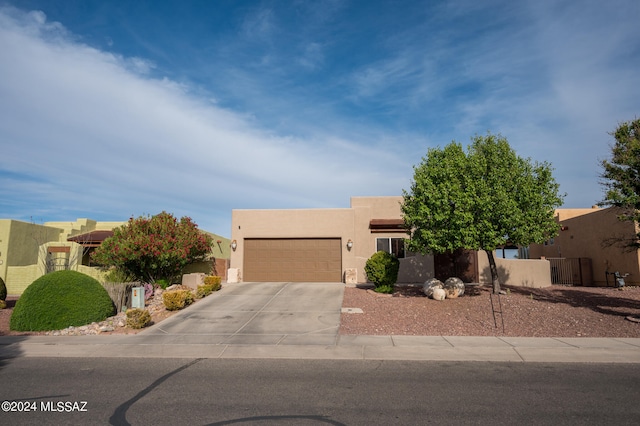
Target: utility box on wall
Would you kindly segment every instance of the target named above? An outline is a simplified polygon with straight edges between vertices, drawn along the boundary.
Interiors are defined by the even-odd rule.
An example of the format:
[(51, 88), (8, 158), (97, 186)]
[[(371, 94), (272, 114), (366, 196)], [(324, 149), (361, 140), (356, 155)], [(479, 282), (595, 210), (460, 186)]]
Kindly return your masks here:
[(132, 292), (131, 307), (134, 308), (144, 309), (145, 305), (145, 291), (144, 287), (133, 287)]

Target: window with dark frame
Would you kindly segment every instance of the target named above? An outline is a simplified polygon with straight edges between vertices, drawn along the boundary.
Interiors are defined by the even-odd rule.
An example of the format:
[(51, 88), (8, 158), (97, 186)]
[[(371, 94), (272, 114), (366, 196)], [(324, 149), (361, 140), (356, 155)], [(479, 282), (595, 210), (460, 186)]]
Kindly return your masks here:
[(376, 238), (377, 251), (384, 251), (390, 253), (394, 255), (398, 258), (405, 258), (405, 243), (404, 238)]

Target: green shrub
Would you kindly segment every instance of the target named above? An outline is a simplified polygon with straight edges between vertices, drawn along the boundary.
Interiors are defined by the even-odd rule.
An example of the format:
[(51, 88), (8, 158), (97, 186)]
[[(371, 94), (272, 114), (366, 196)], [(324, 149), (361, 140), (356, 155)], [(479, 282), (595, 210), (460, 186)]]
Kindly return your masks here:
[(221, 286), (221, 284), (220, 283), (214, 284), (206, 284), (206, 278), (205, 280), (205, 284), (201, 285), (197, 287), (196, 296), (199, 299), (207, 296), (213, 292), (216, 291), (220, 290)]
[(212, 290), (212, 291), (216, 291), (220, 290), (221, 287), (222, 277), (218, 276), (205, 276), (204, 279), (204, 285), (211, 286)]
[(200, 299), (205, 297), (212, 293), (212, 291), (211, 286), (205, 285), (199, 285), (196, 290), (195, 297), (196, 299)]
[(1, 277), (0, 278), (0, 300), (5, 301), (7, 296), (7, 289), (5, 283)]
[(98, 281), (87, 275), (72, 270), (66, 270), (49, 273), (34, 281), (24, 292), (16, 303), (10, 321), (10, 329), (18, 331), (40, 331), (64, 329), (70, 326), (80, 326), (94, 322), (99, 322), (114, 314), (114, 305), (107, 292)]
[(158, 278), (164, 278), (170, 281), (181, 275), (181, 271), (189, 264), (205, 261), (210, 254), (213, 242), (212, 236), (198, 229), (197, 225), (188, 217), (176, 218), (171, 214), (164, 211), (154, 216), (142, 216), (135, 219), (131, 218), (128, 223), (113, 230), (113, 236), (106, 238), (91, 256), (95, 262), (106, 267), (111, 266), (126, 270), (135, 276), (135, 281), (150, 282)]
[(381, 286), (376, 286), (374, 289), (375, 292), (386, 294), (392, 294), (394, 290), (394, 286), (392, 285), (379, 285)]
[(166, 309), (171, 311), (176, 310), (182, 309), (187, 306), (193, 302), (193, 294), (188, 290), (177, 290), (165, 291), (163, 294), (163, 302)]
[(3, 309), (5, 309), (7, 305), (6, 304), (5, 300), (0, 300), (0, 310)]
[(145, 327), (151, 323), (151, 317), (150, 312), (144, 309), (135, 308), (126, 310), (126, 325), (131, 328), (136, 329), (140, 329)]
[(372, 282), (375, 287), (375, 291), (382, 293), (392, 293), (394, 284), (396, 283), (399, 269), (399, 260), (393, 255), (383, 251), (378, 251), (369, 258), (365, 265), (365, 270), (368, 280)]
[(213, 291), (217, 291), (221, 287), (222, 277), (220, 276), (208, 275), (210, 276), (205, 276), (204, 281), (205, 286), (206, 285), (210, 285), (217, 286), (219, 287)]
[(169, 281), (165, 279), (159, 279), (155, 281), (156, 286), (157, 285), (164, 290), (170, 285)]

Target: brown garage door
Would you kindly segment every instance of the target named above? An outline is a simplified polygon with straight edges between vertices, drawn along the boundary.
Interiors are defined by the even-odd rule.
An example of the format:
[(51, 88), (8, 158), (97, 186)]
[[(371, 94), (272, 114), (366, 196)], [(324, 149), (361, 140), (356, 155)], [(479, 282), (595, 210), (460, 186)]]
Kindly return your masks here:
[(243, 281), (272, 282), (341, 282), (342, 269), (341, 252), (341, 239), (246, 239), (244, 243), (244, 270)]

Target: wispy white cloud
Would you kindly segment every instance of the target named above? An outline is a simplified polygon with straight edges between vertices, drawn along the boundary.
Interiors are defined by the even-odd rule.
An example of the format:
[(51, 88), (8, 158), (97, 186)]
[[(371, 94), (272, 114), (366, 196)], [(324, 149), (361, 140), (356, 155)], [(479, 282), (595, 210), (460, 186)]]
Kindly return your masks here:
[(354, 74), (356, 99), (388, 105), (390, 110), (398, 112), (397, 105), (404, 105), (407, 111), (424, 111), (425, 121), (432, 123), (439, 136), (448, 135), (440, 144), (456, 139), (465, 143), (471, 135), (488, 131), (499, 132), (507, 136), (516, 150), (522, 155), (553, 163), (563, 191), (568, 193), (567, 204), (574, 207), (594, 204), (601, 195), (598, 180), (598, 159), (607, 155), (608, 134), (620, 121), (633, 119), (638, 110), (637, 68), (640, 63), (636, 46), (640, 36), (640, 26), (628, 16), (640, 16), (640, 6), (637, 2), (621, 1), (612, 4), (592, 1), (579, 4), (568, 2), (529, 2), (524, 6), (501, 2), (484, 3), (458, 1), (444, 3), (446, 15), (462, 24), (447, 26), (452, 21), (425, 20), (423, 25), (409, 27), (387, 42), (388, 55)]
[(324, 53), (321, 43), (311, 42), (305, 45), (302, 50), (301, 56), (298, 57), (297, 62), (299, 64), (304, 68), (310, 70), (314, 70), (321, 66), (324, 60)]
[(415, 58), (409, 58), (409, 55), (405, 54), (383, 60), (378, 63), (369, 65), (354, 75), (355, 88), (357, 96), (366, 98), (379, 95), (382, 92), (387, 92), (393, 87), (404, 83), (408, 83), (419, 75), (420, 68), (420, 64), (415, 62)]
[(241, 27), (241, 35), (248, 39), (256, 41), (266, 41), (272, 36), (274, 31), (276, 28), (276, 24), (274, 20), (274, 15), (271, 9), (262, 7), (253, 10), (250, 14), (246, 15)]
[[(455, 0), (407, 3), (403, 8), (384, 1), (365, 7), (336, 0), (283, 4), (268, 0), (251, 7), (210, 6), (225, 9), (225, 30), (210, 29), (196, 18), (197, 38), (155, 30), (148, 34), (137, 20), (121, 23), (128, 37), (114, 31), (113, 52), (99, 49), (84, 40), (105, 40), (105, 33), (76, 35), (40, 12), (27, 13), (5, 8), (0, 14), (0, 135), (4, 144), (0, 164), (0, 184), (21, 185), (22, 216), (30, 217), (35, 206), (74, 206), (79, 193), (91, 200), (82, 204), (88, 216), (121, 216), (163, 209), (188, 213), (217, 232), (215, 223), (228, 223), (231, 208), (347, 206), (349, 195), (393, 195), (408, 187), (413, 169), (430, 147), (455, 140), (466, 144), (472, 135), (490, 130), (505, 135), (520, 155), (553, 163), (570, 207), (590, 206), (600, 198), (597, 160), (607, 155), (609, 135), (619, 122), (640, 115), (638, 80), (640, 27), (633, 17), (640, 16), (640, 3), (632, 0), (565, 2), (539, 0), (527, 2)], [(129, 42), (136, 47), (127, 55), (121, 47)]]
[[(25, 174), (33, 179), (21, 187), (22, 198), (32, 200), (19, 211), (22, 218), (29, 217), (43, 205), (58, 205), (73, 210), (115, 219), (163, 210), (198, 213), (198, 223), (209, 228), (228, 225), (232, 208), (265, 206), (299, 207), (325, 205), (346, 205), (350, 195), (368, 192), (372, 185), (384, 192), (399, 192), (398, 182), (388, 183), (380, 173), (380, 161), (388, 159), (374, 150), (346, 149), (353, 143), (343, 140), (338, 151), (334, 142), (315, 138), (303, 139), (266, 132), (240, 114), (219, 107), (191, 94), (188, 88), (166, 79), (156, 79), (145, 76), (147, 62), (115, 56), (76, 42), (59, 30), (53, 41), (42, 28), (61, 26), (48, 23), (41, 14), (32, 14), (29, 26), (2, 10), (0, 14), (0, 50), (4, 53), (0, 71), (0, 127), (4, 143), (0, 166), (5, 172)], [(225, 234), (228, 229), (210, 229)]]

